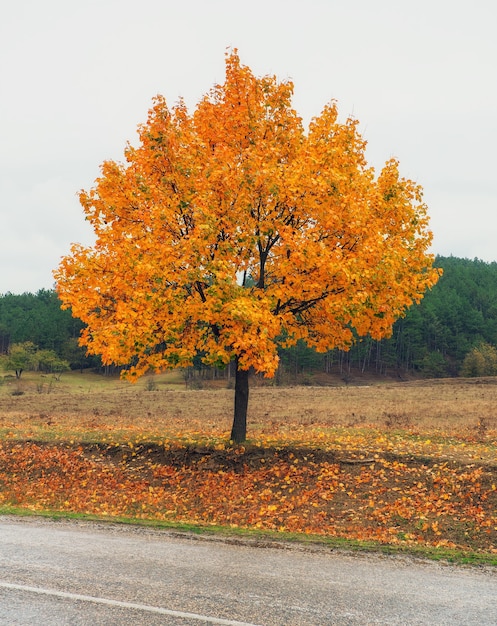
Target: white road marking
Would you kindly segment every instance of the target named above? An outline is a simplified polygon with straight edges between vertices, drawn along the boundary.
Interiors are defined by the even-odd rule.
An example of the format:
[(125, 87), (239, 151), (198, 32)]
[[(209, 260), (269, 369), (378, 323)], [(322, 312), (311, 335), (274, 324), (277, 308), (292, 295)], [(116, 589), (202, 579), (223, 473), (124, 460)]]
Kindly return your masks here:
[(206, 616), (199, 614), (179, 611), (146, 605), (115, 600), (48, 589), (16, 584), (0, 581), (0, 587), (7, 589), (27, 592), (86, 602), (90, 602), (100, 604), (116, 607), (138, 610), (152, 613), (193, 620), (206, 622), (223, 626), (259, 626), (255, 624)]

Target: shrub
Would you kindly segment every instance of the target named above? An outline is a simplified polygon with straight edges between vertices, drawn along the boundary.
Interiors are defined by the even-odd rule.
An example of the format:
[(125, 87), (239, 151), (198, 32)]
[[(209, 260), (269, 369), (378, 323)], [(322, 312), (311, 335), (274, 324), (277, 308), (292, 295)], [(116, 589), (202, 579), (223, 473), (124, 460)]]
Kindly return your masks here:
[(469, 351), (464, 359), (461, 370), (461, 375), (467, 377), (490, 376), (497, 375), (497, 349), (488, 343), (482, 342)]

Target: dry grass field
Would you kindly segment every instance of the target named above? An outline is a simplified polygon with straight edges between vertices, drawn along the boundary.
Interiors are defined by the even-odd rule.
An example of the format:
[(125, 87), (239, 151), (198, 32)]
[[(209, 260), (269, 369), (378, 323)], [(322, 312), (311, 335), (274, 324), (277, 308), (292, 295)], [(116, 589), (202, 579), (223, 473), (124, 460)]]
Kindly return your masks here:
[[(403, 431), (415, 434), (452, 436), (463, 441), (491, 443), (497, 431), (497, 378), (478, 378), (376, 383), (365, 385), (296, 386), (292, 387), (251, 386), (249, 411), (249, 439), (254, 440), (307, 440), (306, 432), (314, 435), (338, 428), (373, 428), (389, 433)], [(109, 379), (93, 374), (67, 375), (60, 381), (33, 375), (19, 381), (9, 378), (0, 388), (0, 428), (4, 432), (10, 428), (16, 436), (68, 434), (72, 430), (81, 434), (86, 433), (138, 431), (153, 438), (198, 433), (208, 436), (226, 437), (230, 430), (233, 406), (233, 391), (226, 388), (226, 381), (217, 382), (217, 387), (194, 390), (187, 390), (179, 374), (145, 378), (133, 385), (115, 378)]]
[(0, 506), (5, 510), (22, 509), (138, 519), (236, 529), (253, 529), (372, 542), (376, 544), (485, 554), (488, 562), (497, 562), (497, 378), (400, 382), (376, 381), (356, 386), (333, 381), (329, 386), (276, 387), (253, 382), (249, 408), (248, 443), (235, 449), (227, 441), (231, 424), (233, 391), (226, 388), (226, 381), (214, 381), (205, 389), (187, 390), (179, 373), (143, 379), (136, 385), (88, 374), (63, 376), (59, 381), (32, 375), (18, 381), (8, 377), (0, 387)]

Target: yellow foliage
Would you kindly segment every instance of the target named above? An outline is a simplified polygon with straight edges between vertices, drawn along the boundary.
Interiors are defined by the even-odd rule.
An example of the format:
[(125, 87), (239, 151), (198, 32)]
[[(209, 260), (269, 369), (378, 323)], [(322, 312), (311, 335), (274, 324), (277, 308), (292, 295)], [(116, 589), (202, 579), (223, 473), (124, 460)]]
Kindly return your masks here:
[(340, 124), (335, 103), (327, 105), (306, 131), (291, 104), (293, 85), (270, 76), (256, 78), (233, 51), (226, 56), (226, 83), (214, 87), (190, 114), (182, 102), (170, 109), (163, 97), (156, 97), (146, 123), (139, 128), (140, 145), (126, 148), (126, 164), (105, 162), (95, 187), (79, 197), (97, 238), (94, 247), (74, 246), (55, 272), (59, 297), (88, 326), (81, 339), (89, 352), (102, 355), (104, 363), (135, 364), (129, 373), (136, 377), (149, 370), (188, 365), (195, 354), (204, 353), (206, 362), (225, 363), (236, 357), (240, 367), (273, 375), (278, 364), (277, 347), (302, 339), (319, 350), (349, 347), (355, 335), (389, 336), (393, 322), (439, 278), (429, 251), (431, 237), (421, 187), (399, 175), (397, 161), (388, 161), (377, 177), (365, 160), (365, 142), (352, 119)]

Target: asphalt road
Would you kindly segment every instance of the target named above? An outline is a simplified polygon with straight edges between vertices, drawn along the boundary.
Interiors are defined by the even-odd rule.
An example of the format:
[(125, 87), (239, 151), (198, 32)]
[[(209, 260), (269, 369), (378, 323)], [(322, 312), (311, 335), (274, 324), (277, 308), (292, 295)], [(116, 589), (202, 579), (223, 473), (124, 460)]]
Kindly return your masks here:
[(56, 522), (34, 518), (23, 519), (0, 516), (0, 625), (139, 626), (172, 625), (177, 626), (218, 624), (227, 626), (366, 625), (372, 624), (450, 626), (478, 625), (485, 626), (497, 625), (497, 571), (450, 566), (402, 558), (354, 555), (282, 544), (277, 547), (257, 547), (253, 545), (175, 535), (168, 532), (125, 526), (76, 522)]

